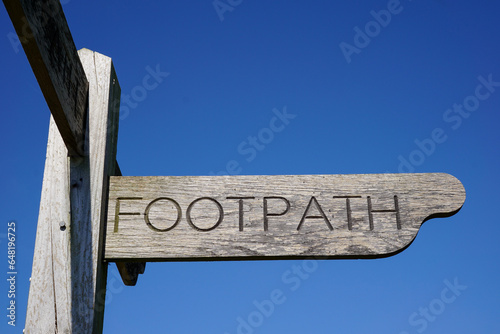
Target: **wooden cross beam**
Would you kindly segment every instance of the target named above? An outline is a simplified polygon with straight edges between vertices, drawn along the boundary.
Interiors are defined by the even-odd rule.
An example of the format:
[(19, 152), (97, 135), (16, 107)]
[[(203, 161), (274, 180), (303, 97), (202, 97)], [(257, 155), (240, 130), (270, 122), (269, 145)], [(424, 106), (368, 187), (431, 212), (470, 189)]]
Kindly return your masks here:
[[(25, 333), (102, 333), (106, 286), (107, 264), (103, 262), (103, 243), (108, 191), (109, 175), (121, 175), (116, 160), (116, 150), (119, 116), (120, 88), (112, 62), (110, 58), (86, 49), (77, 52), (60, 3), (56, 0), (35, 1), (23, 0), (3, 0), (51, 112), (51, 118), (37, 232), (25, 329)], [(144, 263), (131, 264), (121, 263), (117, 265), (126, 285), (134, 285), (137, 280), (137, 274), (144, 272)]]
[(59, 1), (55, 0), (40, 1), (20, 0), (3, 0), (17, 34), (33, 70), (52, 115), (70, 155), (84, 155), (86, 105), (88, 89), (88, 83), (61, 6)]

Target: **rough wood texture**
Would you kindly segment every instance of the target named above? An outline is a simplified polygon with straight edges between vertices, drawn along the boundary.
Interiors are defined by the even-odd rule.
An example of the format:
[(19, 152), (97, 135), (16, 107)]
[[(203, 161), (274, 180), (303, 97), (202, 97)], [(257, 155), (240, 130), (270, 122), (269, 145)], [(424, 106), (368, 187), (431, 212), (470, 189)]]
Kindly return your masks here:
[[(124, 284), (128, 286), (135, 286), (137, 282), (139, 274), (143, 274), (145, 272), (146, 262), (116, 262), (116, 265), (121, 277)], [(115, 166), (114, 176), (121, 176), (122, 174), (118, 163), (116, 161)]]
[(52, 117), (51, 118), (43, 182), (32, 270), (25, 328), (25, 333), (57, 333), (57, 328), (61, 329), (70, 328), (71, 316), (70, 312), (71, 294), (68, 284), (70, 256), (70, 242), (67, 231), (62, 231), (69, 226), (70, 218), (69, 177), (69, 163), (67, 155), (67, 150), (63, 142)]
[(67, 150), (52, 118), (49, 133), (49, 137), (36, 241), (26, 322), (25, 333), (102, 333), (107, 267), (102, 261), (104, 228), (108, 187), (108, 176), (112, 174), (115, 168), (120, 89), (112, 63), (110, 58), (85, 49), (80, 51), (80, 57), (90, 82), (89, 97), (88, 156), (81, 158), (73, 157), (68, 159)]
[(448, 174), (400, 174), (249, 176), (111, 177), (106, 238), (105, 259), (111, 261), (129, 259), (153, 261), (182, 260), (216, 260), (320, 257), (331, 258), (361, 258), (390, 256), (406, 248), (415, 237), (423, 221), (435, 217), (452, 215), (462, 207), (466, 193), (460, 181)]
[(33, 1), (29, 0), (3, 0), (5, 6), (20, 40), (57, 126), (70, 155), (84, 155), (85, 118), (88, 83), (60, 3), (58, 0)]

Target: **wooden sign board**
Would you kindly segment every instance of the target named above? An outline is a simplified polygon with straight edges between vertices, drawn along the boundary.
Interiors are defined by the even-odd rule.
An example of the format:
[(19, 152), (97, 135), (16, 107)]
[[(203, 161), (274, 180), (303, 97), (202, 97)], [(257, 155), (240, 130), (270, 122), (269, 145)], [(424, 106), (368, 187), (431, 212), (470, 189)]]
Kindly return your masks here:
[(429, 218), (454, 215), (462, 206), (465, 199), (465, 191), (460, 181), (448, 174), (433, 173), (427, 174), (307, 175), (263, 176), (176, 176), (154, 177), (111, 177), (105, 249), (105, 259), (109, 261), (137, 260), (144, 261), (270, 259), (315, 257), (334, 258), (365, 258), (390, 256), (406, 248), (414, 239), (422, 223)]

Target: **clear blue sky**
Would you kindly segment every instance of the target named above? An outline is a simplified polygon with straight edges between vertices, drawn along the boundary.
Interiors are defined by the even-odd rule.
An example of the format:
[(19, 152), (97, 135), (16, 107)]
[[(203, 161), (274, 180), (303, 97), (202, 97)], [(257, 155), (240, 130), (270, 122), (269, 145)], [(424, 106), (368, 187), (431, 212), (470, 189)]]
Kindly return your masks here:
[[(123, 287), (114, 264), (110, 264), (104, 333), (215, 333), (329, 333), (500, 333), (500, 220), (497, 211), (499, 201), (500, 41), (499, 5), (493, 1), (412, 0), (390, 1), (277, 1), (219, 0), (217, 11), (212, 0), (172, 1), (62, 1), (77, 49), (85, 47), (113, 58), (123, 95), (117, 158), (124, 175), (206, 175), (226, 170), (227, 162), (237, 160), (240, 174), (310, 174), (428, 172), (448, 172), (461, 180), (468, 194), (463, 209), (454, 217), (430, 220), (423, 225), (413, 245), (394, 257), (376, 260), (357, 260), (149, 263), (136, 287)], [(15, 42), (13, 27), (4, 8), (0, 9), (0, 91), (3, 119), (0, 123), (0, 259), (3, 277), (7, 277), (7, 222), (17, 222), (17, 327), (7, 326), (7, 281), (0, 282), (0, 332), (21, 333), (24, 325), (50, 114), (22, 48)], [(274, 116), (273, 109), (295, 115), (281, 132), (275, 132), (262, 149), (251, 153), (248, 136), (258, 136)], [(260, 311), (258, 306), (276, 290), (283, 294), (271, 313)], [(157, 67), (163, 74), (154, 89), (145, 90), (142, 79)], [(429, 143), (440, 128), (446, 138), (420, 149), (416, 142)], [(307, 268), (310, 273), (298, 275), (296, 268)]]

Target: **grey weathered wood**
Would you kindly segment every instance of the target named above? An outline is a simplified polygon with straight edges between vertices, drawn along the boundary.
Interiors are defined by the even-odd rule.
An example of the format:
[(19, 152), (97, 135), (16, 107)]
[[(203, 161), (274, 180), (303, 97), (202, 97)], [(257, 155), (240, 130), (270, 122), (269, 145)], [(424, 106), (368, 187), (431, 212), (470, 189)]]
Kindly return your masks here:
[(46, 101), (68, 150), (70, 155), (84, 155), (85, 117), (88, 83), (60, 3), (58, 0), (35, 1), (29, 0), (3, 0), (6, 8), (42, 91)]
[(79, 53), (89, 81), (88, 156), (80, 158), (76, 157), (67, 158), (68, 152), (52, 118), (50, 128), (43, 185), (27, 314), (25, 333), (101, 333), (104, 308), (107, 267), (102, 260), (104, 229), (108, 184), (108, 177), (115, 169), (120, 90), (117, 78), (110, 58), (83, 48)]
[(69, 176), (69, 162), (67, 156), (67, 150), (57, 129), (52, 117), (51, 118), (43, 182), (32, 270), (26, 322), (25, 327), (25, 333), (56, 333), (56, 326), (61, 329), (70, 328), (71, 317), (70, 313), (71, 297), (71, 292), (68, 288), (68, 278), (66, 272), (70, 269), (66, 267), (70, 260), (70, 246), (67, 232), (61, 231), (60, 222), (67, 227), (70, 221)]
[(459, 180), (449, 174), (434, 173), (428, 174), (310, 175), (262, 176), (211, 176), (111, 177), (105, 251), (106, 260), (113, 261), (131, 259), (152, 261), (296, 258), (312, 256), (330, 258), (352, 257), (356, 258), (389, 256), (406, 248), (414, 239), (422, 223), (429, 218), (453, 215), (463, 206), (466, 192)]
[[(128, 286), (135, 286), (137, 282), (139, 274), (143, 274), (145, 272), (146, 262), (116, 262), (116, 265), (121, 277), (124, 284)], [(114, 176), (121, 176), (122, 174), (118, 163), (116, 161), (115, 166)]]

